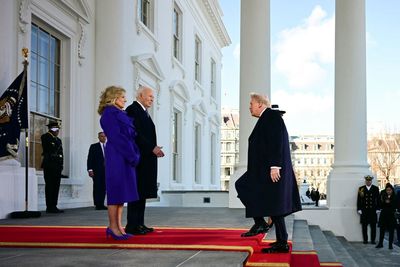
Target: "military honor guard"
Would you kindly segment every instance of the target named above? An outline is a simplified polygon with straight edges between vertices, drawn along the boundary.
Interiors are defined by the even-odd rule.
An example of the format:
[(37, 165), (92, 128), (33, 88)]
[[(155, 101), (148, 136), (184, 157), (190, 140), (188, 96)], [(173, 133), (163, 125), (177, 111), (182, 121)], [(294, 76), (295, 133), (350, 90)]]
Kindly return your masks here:
[(52, 121), (46, 125), (49, 129), (47, 133), (46, 133), (41, 136), (42, 148), (42, 157), (43, 155), (42, 166), (44, 175), (45, 185), (46, 211), (48, 213), (60, 213), (65, 212), (57, 208), (59, 190), (60, 186), (61, 178), (61, 173), (63, 169), (63, 161), (64, 163), (62, 141), (58, 137), (60, 125), (57, 121)]
[(362, 225), (363, 242), (366, 244), (368, 243), (368, 237), (367, 230), (369, 224), (371, 228), (371, 244), (375, 244), (376, 234), (377, 212), (379, 209), (378, 203), (379, 197), (379, 188), (372, 184), (373, 176), (367, 175), (363, 178), (365, 178), (365, 185), (358, 188), (358, 192), (357, 205), (357, 210), (360, 215), (360, 222)]

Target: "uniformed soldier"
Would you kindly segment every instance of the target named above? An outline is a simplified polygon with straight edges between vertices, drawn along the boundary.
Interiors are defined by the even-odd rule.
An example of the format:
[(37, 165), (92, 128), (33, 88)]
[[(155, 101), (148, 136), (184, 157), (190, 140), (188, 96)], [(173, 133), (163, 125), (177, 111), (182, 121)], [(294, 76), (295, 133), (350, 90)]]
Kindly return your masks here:
[(357, 206), (358, 213), (360, 214), (360, 222), (362, 225), (363, 242), (366, 244), (368, 243), (368, 238), (367, 229), (369, 224), (371, 228), (371, 244), (375, 244), (376, 233), (377, 213), (378, 210), (379, 188), (371, 183), (374, 176), (367, 175), (363, 178), (365, 178), (365, 185), (360, 187), (359, 187), (358, 191)]
[(65, 212), (57, 208), (58, 197), (60, 185), (61, 177), (61, 173), (63, 169), (63, 151), (61, 139), (57, 137), (59, 133), (60, 125), (57, 121), (53, 121), (46, 125), (49, 129), (47, 133), (43, 134), (41, 137), (42, 146), (43, 150), (42, 154), (43, 158), (42, 162), (42, 166), (44, 174), (45, 185), (46, 211), (48, 213), (60, 213)]

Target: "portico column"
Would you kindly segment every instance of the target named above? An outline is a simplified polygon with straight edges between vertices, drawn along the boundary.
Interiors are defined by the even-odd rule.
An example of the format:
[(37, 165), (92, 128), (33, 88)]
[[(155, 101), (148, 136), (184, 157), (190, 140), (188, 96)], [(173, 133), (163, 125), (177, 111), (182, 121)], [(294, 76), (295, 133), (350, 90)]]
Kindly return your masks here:
[(357, 189), (363, 182), (363, 176), (370, 173), (367, 157), (366, 94), (366, 40), (365, 17), (365, 0), (336, 0), (335, 37), (335, 155), (333, 168), (328, 178), (327, 196), (329, 209), (340, 213), (337, 217), (336, 226), (341, 228), (333, 232), (338, 235), (343, 235), (349, 240), (361, 240), (361, 229), (356, 209)]
[(240, 202), (237, 198), (237, 193), (234, 185), (237, 179), (246, 171), (247, 161), (248, 138), (256, 122), (255, 118), (251, 117), (249, 110), (250, 92), (256, 92), (264, 94), (270, 97), (270, 4), (269, 0), (241, 0), (241, 29), (240, 52), (240, 108), (239, 112), (240, 120), (239, 143), (239, 163), (236, 167), (235, 173), (231, 176), (229, 186), (229, 207), (233, 208), (242, 206)]

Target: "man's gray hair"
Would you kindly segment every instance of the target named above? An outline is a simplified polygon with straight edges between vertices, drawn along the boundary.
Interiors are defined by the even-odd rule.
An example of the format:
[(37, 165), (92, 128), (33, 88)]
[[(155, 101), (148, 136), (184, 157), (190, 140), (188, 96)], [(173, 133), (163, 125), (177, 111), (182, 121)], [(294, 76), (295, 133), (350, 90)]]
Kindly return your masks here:
[(136, 99), (146, 90), (152, 90), (153, 92), (153, 89), (149, 87), (144, 85), (140, 85), (137, 90), (136, 95)]
[(266, 105), (269, 109), (271, 106), (270, 102), (267, 96), (256, 93), (252, 92), (254, 93), (250, 93), (251, 100), (252, 99), (253, 99), (259, 103)]

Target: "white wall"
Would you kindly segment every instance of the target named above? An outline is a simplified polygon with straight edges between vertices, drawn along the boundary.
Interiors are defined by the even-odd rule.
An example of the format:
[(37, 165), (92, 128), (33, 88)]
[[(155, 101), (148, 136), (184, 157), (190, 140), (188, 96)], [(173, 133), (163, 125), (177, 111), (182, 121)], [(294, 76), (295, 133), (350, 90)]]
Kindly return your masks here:
[[(30, 48), (30, 39), (32, 18), (39, 20), (58, 32), (62, 37), (62, 45), (61, 116), (63, 125), (60, 134), (64, 145), (65, 163), (65, 173), (69, 175), (69, 179), (62, 179), (59, 201), (59, 208), (92, 206), (92, 183), (86, 172), (86, 159), (89, 145), (96, 141), (97, 133), (100, 129), (99, 117), (96, 112), (101, 91), (108, 85), (122, 85), (127, 91), (128, 105), (133, 101), (138, 84), (145, 84), (155, 89), (156, 99), (151, 114), (157, 128), (158, 142), (164, 149), (166, 156), (159, 160), (159, 176), (160, 190), (214, 190), (220, 188), (219, 130), (221, 47), (229, 44), (230, 40), (223, 25), (216, 25), (209, 13), (220, 16), (216, 7), (218, 0), (194, 1), (176, 0), (183, 13), (183, 54), (182, 63), (178, 63), (172, 56), (172, 23), (173, 1), (163, 1), (155, 0), (156, 6), (154, 10), (155, 23), (153, 33), (141, 25), (136, 15), (137, 1), (133, 0), (105, 1), (83, 0), (71, 1), (29, 0), (0, 0), (1, 9), (0, 14), (1, 36), (0, 51), (0, 92), (7, 87), (22, 69), (20, 50), (24, 47)], [(183, 105), (182, 144), (182, 183), (174, 184), (171, 180), (171, 127), (174, 90), (184, 92), (186, 98)], [(195, 120), (201, 123), (201, 163), (202, 175), (200, 184), (194, 184), (194, 164), (193, 127)], [(194, 82), (194, 39), (195, 33), (202, 39), (202, 61), (201, 84)], [(211, 131), (216, 134), (215, 183), (211, 185), (210, 168), (210, 141)], [(210, 96), (210, 57), (217, 63), (217, 99), (213, 100)], [(38, 180), (36, 205), (39, 210), (45, 210), (43, 173), (37, 170), (36, 175)], [(168, 205), (160, 194), (160, 202), (151, 202), (155, 205)], [(0, 165), (0, 172), (3, 180), (5, 169)], [(223, 37), (216, 27), (222, 27)], [(16, 194), (10, 193), (10, 200)], [(0, 208), (8, 204), (0, 203)]]

